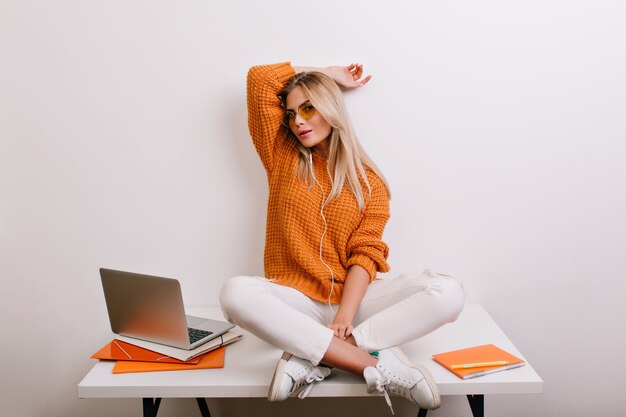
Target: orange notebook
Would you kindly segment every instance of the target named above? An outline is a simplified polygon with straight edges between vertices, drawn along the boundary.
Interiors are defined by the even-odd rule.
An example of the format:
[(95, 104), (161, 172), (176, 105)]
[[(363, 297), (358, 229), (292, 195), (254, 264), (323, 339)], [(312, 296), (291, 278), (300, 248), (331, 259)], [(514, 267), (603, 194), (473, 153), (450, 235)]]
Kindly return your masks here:
[(174, 363), (150, 362), (128, 361), (118, 361), (114, 367), (112, 373), (115, 374), (126, 373), (149, 372), (165, 371), (184, 370), (207, 369), (216, 368), (223, 368), (224, 364), (225, 350), (225, 346), (221, 348), (211, 351), (199, 357), (199, 362), (196, 364)]
[[(462, 379), (467, 379), (480, 377), (492, 373), (520, 367), (526, 365), (523, 360), (503, 350), (492, 344), (488, 344), (433, 355), (433, 359), (438, 363)], [(508, 363), (504, 365), (495, 366), (475, 367), (464, 369), (453, 369), (453, 365), (459, 365), (481, 363), (496, 362), (498, 361), (507, 361)]]
[(194, 358), (187, 361), (182, 361), (135, 345), (118, 340), (114, 340), (92, 355), (90, 358), (106, 360), (131, 361), (153, 362), (183, 364), (196, 364), (200, 361), (199, 357)]

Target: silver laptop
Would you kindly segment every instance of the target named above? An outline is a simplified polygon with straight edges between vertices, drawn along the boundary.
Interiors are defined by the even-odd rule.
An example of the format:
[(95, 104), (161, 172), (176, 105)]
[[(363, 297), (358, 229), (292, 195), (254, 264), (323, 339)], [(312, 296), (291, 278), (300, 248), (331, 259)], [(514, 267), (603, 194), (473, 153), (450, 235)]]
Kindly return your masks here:
[(184, 349), (190, 350), (225, 333), (235, 326), (227, 322), (213, 320), (189, 316), (185, 315), (181, 290), (178, 280), (134, 273), (101, 268), (100, 273), (112, 331), (117, 334)]

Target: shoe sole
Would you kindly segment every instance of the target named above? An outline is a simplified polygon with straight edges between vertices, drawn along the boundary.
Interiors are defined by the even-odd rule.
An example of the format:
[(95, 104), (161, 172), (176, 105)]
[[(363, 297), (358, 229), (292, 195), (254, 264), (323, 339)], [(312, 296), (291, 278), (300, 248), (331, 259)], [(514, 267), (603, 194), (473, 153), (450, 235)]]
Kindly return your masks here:
[(285, 375), (284, 371), (287, 363), (292, 354), (284, 352), (281, 358), (278, 362), (273, 375), (269, 390), (267, 399), (271, 402), (275, 402), (280, 401), (278, 398), (279, 389), (281, 385), (283, 376)]
[(425, 379), (430, 390), (433, 395), (434, 399), (434, 405), (429, 408), (424, 407), (420, 404), (420, 408), (430, 409), (433, 410), (439, 408), (441, 405), (441, 398), (438, 389), (437, 385), (429, 371), (424, 367), (420, 365), (416, 365), (412, 364), (406, 355), (399, 349), (399, 348), (395, 347), (390, 349), (398, 358), (402, 362), (406, 365), (421, 372)]

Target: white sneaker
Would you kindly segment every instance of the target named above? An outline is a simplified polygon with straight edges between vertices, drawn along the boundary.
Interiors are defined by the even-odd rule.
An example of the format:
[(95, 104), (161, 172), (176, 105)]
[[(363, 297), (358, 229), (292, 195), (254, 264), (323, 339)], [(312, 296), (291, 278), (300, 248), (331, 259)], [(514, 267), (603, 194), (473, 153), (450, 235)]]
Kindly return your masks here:
[(268, 395), (268, 400), (273, 402), (286, 400), (294, 393), (300, 390), (298, 397), (302, 399), (306, 397), (316, 382), (321, 381), (331, 373), (331, 368), (324, 366), (315, 366), (310, 361), (294, 356), (289, 353), (285, 352), (277, 365), (273, 376)]
[(427, 369), (421, 366), (411, 364), (398, 347), (378, 351), (378, 362), (376, 367), (367, 367), (364, 371), (364, 376), (369, 394), (375, 392), (384, 396), (393, 414), (393, 409), (389, 398), (389, 394), (406, 398), (424, 409), (435, 409), (440, 407), (441, 401), (437, 386)]

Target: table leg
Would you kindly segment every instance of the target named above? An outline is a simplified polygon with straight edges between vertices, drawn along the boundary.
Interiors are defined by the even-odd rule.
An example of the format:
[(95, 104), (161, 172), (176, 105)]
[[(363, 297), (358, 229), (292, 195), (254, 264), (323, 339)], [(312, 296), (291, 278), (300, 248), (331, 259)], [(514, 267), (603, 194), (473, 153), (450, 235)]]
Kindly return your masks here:
[(202, 417), (211, 417), (205, 398), (196, 398), (201, 414)]
[(484, 395), (467, 395), (468, 400), (471, 408), (472, 414), (475, 417), (484, 417)]
[(160, 406), (161, 398), (155, 398), (157, 399), (149, 398), (143, 398), (143, 416), (146, 417), (156, 417), (159, 407)]

